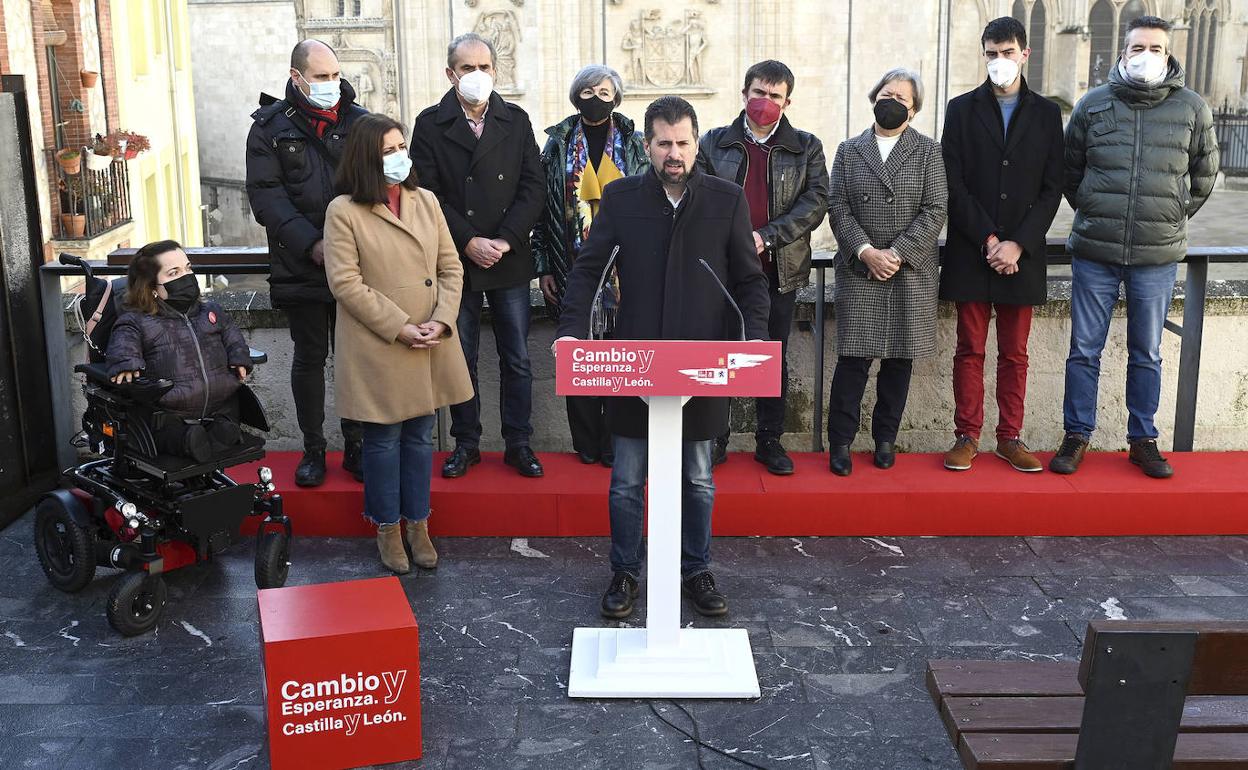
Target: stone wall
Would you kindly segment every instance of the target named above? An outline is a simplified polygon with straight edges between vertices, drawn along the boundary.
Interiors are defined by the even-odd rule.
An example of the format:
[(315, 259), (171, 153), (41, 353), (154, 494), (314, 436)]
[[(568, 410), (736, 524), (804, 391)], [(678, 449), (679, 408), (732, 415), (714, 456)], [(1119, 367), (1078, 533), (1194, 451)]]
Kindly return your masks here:
[[(1248, 337), (1248, 281), (1211, 281), (1207, 301), (1195, 440), (1196, 450), (1227, 450), (1248, 448), (1248, 358), (1243, 353), (1243, 340)], [(1037, 310), (1030, 341), (1030, 370), (1024, 438), (1034, 449), (1053, 451), (1062, 438), (1062, 406), (1064, 367), (1070, 330), (1068, 282), (1051, 282), (1049, 304)], [(269, 362), (256, 368), (252, 382), (274, 426), (268, 443), (272, 450), (296, 450), (302, 448), (289, 387), (291, 348), (283, 314), (267, 308), (267, 297), (250, 293), (220, 297), (233, 311), (253, 347), (268, 352)], [(942, 304), (938, 327), (938, 355), (917, 361), (898, 444), (903, 451), (943, 452), (951, 440), (953, 404), (951, 386), (955, 325), (952, 308)], [(555, 330), (534, 293), (534, 319), (528, 342), (533, 366), (533, 445), (536, 451), (571, 451), (563, 399), (554, 395), (554, 362), (549, 350)], [(815, 352), (812, 324), (814, 289), (802, 289), (790, 343), (790, 394), (784, 443), (791, 450), (810, 451)], [(1098, 431), (1092, 443), (1098, 449), (1125, 448), (1125, 319), (1120, 305), (1116, 312), (1102, 364)], [(482, 400), (483, 449), (501, 451), (498, 366), (488, 321), (482, 328), (479, 368)], [(1179, 351), (1178, 336), (1166, 333), (1163, 343), (1163, 390), (1157, 421), (1165, 449), (1172, 438)], [(749, 401), (737, 401), (732, 411), (733, 448), (753, 451), (753, 408)], [(986, 366), (985, 447), (991, 449), (996, 410), (993, 398), (995, 337), (990, 335)], [(824, 404), (835, 358), (835, 323), (829, 286), (825, 346)], [(326, 433), (333, 449), (342, 447), (333, 409), (333, 365), (327, 370), (328, 394)], [(871, 384), (863, 406), (863, 425), (854, 447), (867, 448), (871, 445), (869, 416), (874, 400)], [(80, 338), (69, 332), (70, 361), (82, 360), (86, 354)], [(1181, 283), (1171, 313), (1171, 320), (1182, 321)], [(78, 416), (83, 408), (82, 393), (75, 382), (73, 408)], [(72, 316), (67, 314), (67, 330), (73, 330)]]

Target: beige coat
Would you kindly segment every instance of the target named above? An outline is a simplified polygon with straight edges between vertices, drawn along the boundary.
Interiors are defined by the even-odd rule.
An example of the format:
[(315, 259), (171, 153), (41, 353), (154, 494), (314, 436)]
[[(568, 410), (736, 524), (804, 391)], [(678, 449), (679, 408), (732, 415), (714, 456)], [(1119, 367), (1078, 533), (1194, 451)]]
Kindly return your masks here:
[[(326, 212), (324, 261), (329, 287), (337, 301), (335, 344), (335, 387), (337, 411), (340, 417), (387, 425), (434, 412), (437, 408), (466, 401), (474, 394), (455, 328), (462, 287), (463, 269), (436, 197), (424, 189), (402, 191), (398, 219), (385, 204), (368, 205), (352, 202), (347, 195), (332, 200)], [(430, 320), (442, 322), (450, 330), (437, 347), (415, 351), (395, 341), (405, 323), (421, 324)]]

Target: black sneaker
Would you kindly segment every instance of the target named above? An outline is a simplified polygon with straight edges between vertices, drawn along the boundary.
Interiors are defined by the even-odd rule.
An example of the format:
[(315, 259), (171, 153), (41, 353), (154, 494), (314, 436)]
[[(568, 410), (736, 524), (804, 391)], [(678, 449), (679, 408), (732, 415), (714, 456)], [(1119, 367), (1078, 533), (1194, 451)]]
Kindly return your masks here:
[(1076, 472), (1086, 453), (1089, 442), (1077, 434), (1067, 434), (1064, 439), (1055, 456), (1051, 459), (1049, 467), (1052, 472), (1064, 475), (1072, 474)]
[(323, 450), (318, 452), (306, 451), (296, 469), (295, 476), (296, 485), (302, 487), (315, 487), (323, 484), (326, 473), (325, 454)]
[(1147, 439), (1130, 442), (1129, 456), (1130, 462), (1140, 467), (1147, 477), (1161, 479), (1170, 478), (1173, 474), (1173, 469), (1167, 461), (1161, 454), (1154, 439)]
[(358, 482), (363, 482), (362, 461), (362, 441), (347, 441), (344, 447), (344, 451), (342, 463), (342, 468), (351, 475)]
[(638, 584), (635, 578), (625, 572), (615, 572), (601, 603), (601, 615), (610, 619), (622, 619), (628, 617), (633, 612), (634, 604), (639, 592)]
[(713, 617), (725, 615), (727, 611), (726, 598), (717, 590), (714, 578), (711, 572), (703, 571), (683, 581), (682, 586), (684, 590), (690, 597), (697, 612), (704, 616)]
[(769, 472), (775, 475), (790, 475), (794, 473), (794, 465), (778, 438), (769, 437), (761, 440), (757, 443), (754, 458), (757, 462), (764, 464)]
[(713, 466), (717, 466), (726, 462), (727, 458), (727, 448), (728, 442), (727, 438), (721, 437), (717, 437), (714, 441), (711, 460)]

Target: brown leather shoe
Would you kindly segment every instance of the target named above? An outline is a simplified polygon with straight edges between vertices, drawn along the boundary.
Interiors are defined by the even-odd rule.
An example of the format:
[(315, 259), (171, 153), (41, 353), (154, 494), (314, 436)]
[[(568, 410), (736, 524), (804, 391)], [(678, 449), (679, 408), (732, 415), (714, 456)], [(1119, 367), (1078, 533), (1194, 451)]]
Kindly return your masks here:
[(1019, 438), (1010, 440), (999, 440), (995, 451), (995, 455), (1005, 460), (1016, 470), (1023, 472), (1040, 472), (1043, 468), (1041, 462), (1031, 453), (1026, 445)]
[(966, 435), (959, 435), (956, 440), (954, 446), (944, 454), (944, 467), (950, 470), (961, 471), (970, 469), (974, 458), (978, 453), (978, 443), (976, 439)]
[(380, 558), (385, 567), (398, 574), (406, 574), (411, 571), (409, 561), (403, 546), (403, 538), (400, 524), (378, 525), (377, 540)]
[(406, 535), (408, 544), (411, 550), (411, 561), (421, 568), (432, 569), (437, 566), (438, 555), (432, 543), (428, 533), (428, 519), (414, 522), (408, 521), (406, 527)]

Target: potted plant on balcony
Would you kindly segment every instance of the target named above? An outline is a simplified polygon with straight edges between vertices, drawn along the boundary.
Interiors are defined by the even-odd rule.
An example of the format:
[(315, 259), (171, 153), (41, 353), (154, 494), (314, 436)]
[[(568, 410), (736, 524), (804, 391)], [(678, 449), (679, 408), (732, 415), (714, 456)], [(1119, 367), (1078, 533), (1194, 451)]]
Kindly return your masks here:
[(68, 238), (77, 239), (84, 237), (85, 231), (85, 214), (79, 212), (79, 203), (82, 199), (83, 189), (82, 176), (68, 176), (60, 179), (59, 186), (62, 193), (61, 197), (63, 206), (67, 210), (59, 216), (63, 235)]
[(115, 158), (120, 155), (120, 149), (112, 138), (113, 134), (104, 137), (97, 133), (91, 144), (91, 152), (87, 157), (86, 163), (89, 170), (94, 171), (105, 171)]
[(140, 153), (150, 149), (150, 141), (146, 136), (137, 133), (124, 130), (119, 130), (112, 132), (109, 137), (114, 137), (122, 155), (127, 160), (132, 160)]
[(58, 163), (66, 175), (75, 175), (79, 173), (81, 166), (81, 155), (78, 150), (71, 148), (63, 148), (57, 152), (55, 156)]
[(99, 72), (84, 69), (80, 71), (80, 76), (81, 82), (84, 88), (93, 88), (98, 80)]

